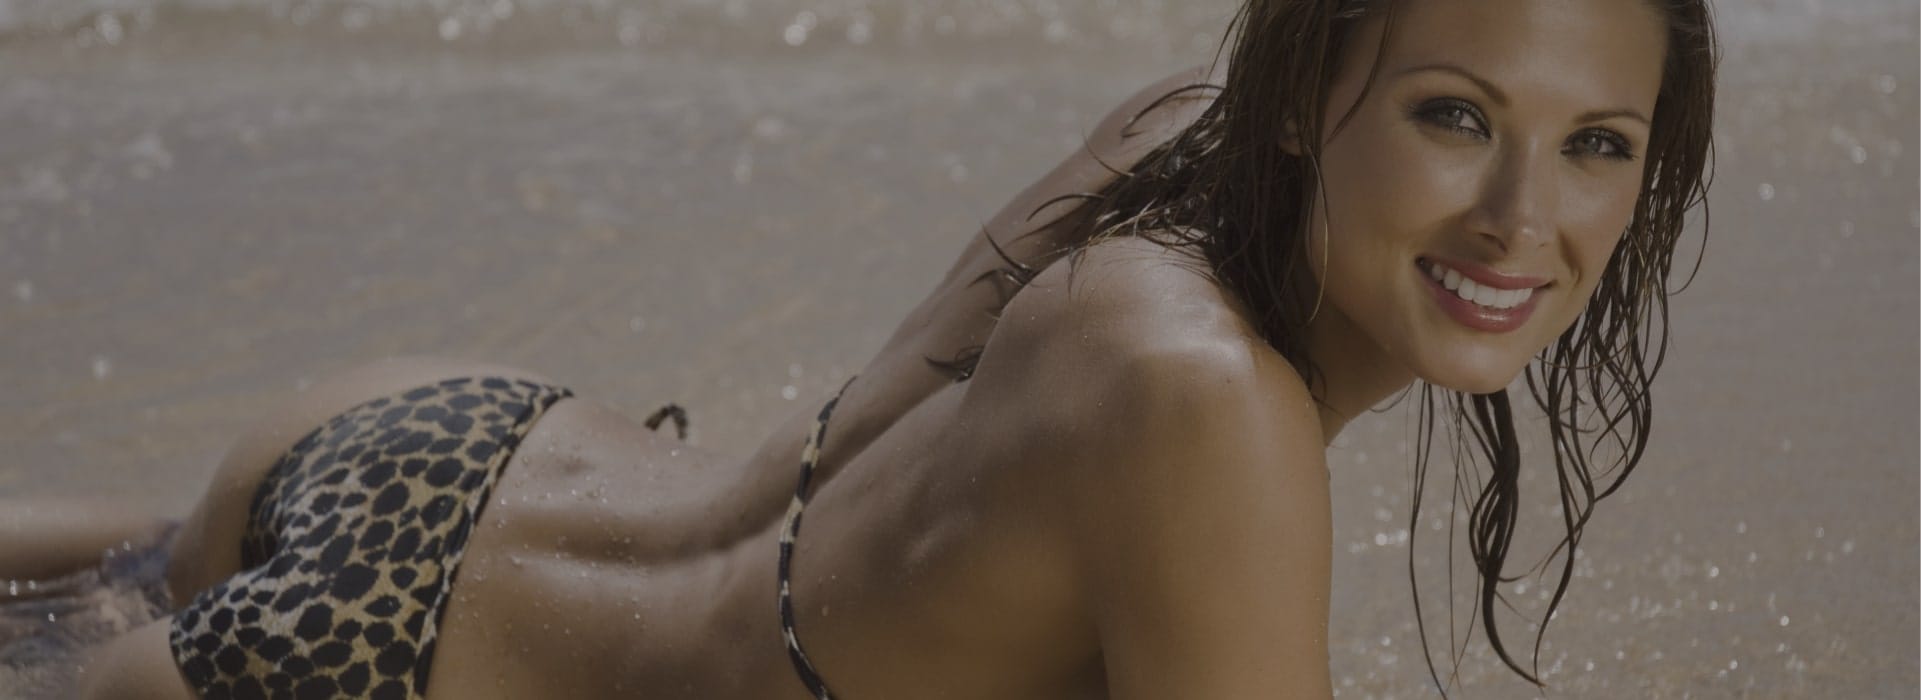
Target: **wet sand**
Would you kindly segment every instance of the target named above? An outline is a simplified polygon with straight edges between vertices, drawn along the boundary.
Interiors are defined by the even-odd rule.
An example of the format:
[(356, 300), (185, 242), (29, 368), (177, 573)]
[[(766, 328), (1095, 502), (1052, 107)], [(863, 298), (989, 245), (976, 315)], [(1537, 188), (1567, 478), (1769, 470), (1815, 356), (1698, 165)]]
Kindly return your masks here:
[[(527, 366), (640, 415), (669, 400), (691, 408), (697, 444), (744, 453), (778, 418), (821, 399), (873, 352), (985, 216), (1073, 148), (1100, 113), (1145, 83), (1208, 58), (1230, 4), (1052, 5), (666, 2), (624, 10), (595, 3), (462, 3), (260, 3), (229, 10), (0, 0), (0, 471), (0, 496), (140, 494), (162, 512), (183, 513), (246, 418), (331, 371), (392, 354), (454, 355)], [(1574, 582), (1539, 656), (1553, 696), (1913, 698), (1921, 687), (1918, 643), (1917, 261), (1916, 8), (1875, 0), (1834, 8), (1775, 1), (1726, 6), (1712, 229), (1698, 278), (1672, 302), (1673, 346), (1659, 382), (1651, 450), (1622, 493), (1599, 507)], [(1432, 697), (1409, 602), (1406, 540), (1418, 539), (1423, 572), (1440, 572), (1438, 517), (1407, 528), (1412, 413), (1404, 405), (1355, 422), (1330, 454), (1337, 514), (1331, 656), (1340, 697)], [(1498, 665), (1477, 632), (1461, 664), (1461, 697), (1537, 696)], [(1537, 459), (1522, 485), (1535, 531), (1557, 529), (1549, 467)], [(1444, 602), (1428, 594), (1429, 636), (1446, 654)], [(1539, 616), (1542, 585), (1509, 587), (1522, 613)], [(1508, 616), (1514, 649), (1528, 647), (1527, 622)], [(1547, 553), (1538, 536), (1513, 559), (1518, 567)]]

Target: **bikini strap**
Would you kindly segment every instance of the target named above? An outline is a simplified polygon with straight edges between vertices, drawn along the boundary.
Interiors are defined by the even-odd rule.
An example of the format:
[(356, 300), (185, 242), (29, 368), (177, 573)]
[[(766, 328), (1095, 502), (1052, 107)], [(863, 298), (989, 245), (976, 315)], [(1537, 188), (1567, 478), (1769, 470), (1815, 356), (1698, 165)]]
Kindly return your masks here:
[(779, 541), (778, 577), (779, 581), (779, 615), (784, 641), (795, 670), (811, 695), (819, 700), (830, 700), (833, 696), (801, 647), (795, 631), (795, 616), (791, 597), (790, 572), (794, 544), (800, 528), (803, 511), (811, 495), (811, 481), (817, 465), (831, 414), (853, 379), (853, 377), (822, 407), (803, 450), (800, 474), (794, 496), (786, 513)]

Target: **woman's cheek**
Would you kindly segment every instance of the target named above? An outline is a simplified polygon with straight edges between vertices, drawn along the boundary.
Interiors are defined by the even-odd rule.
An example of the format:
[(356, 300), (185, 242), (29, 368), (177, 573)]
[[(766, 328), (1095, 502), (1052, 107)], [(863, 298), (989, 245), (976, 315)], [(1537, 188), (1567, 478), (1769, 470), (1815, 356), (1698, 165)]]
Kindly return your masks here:
[(1462, 203), (1472, 198), (1471, 190), (1476, 179), (1473, 163), (1452, 157), (1420, 142), (1418, 134), (1386, 129), (1384, 134), (1354, 133), (1355, 148), (1344, 164), (1339, 183), (1330, 182), (1330, 191), (1346, 190), (1344, 206), (1335, 206), (1335, 211), (1363, 228), (1378, 247), (1421, 246), (1424, 236), (1434, 231), (1436, 224), (1462, 208)]
[(1624, 242), (1638, 198), (1638, 183), (1614, 182), (1604, 183), (1579, 201), (1567, 203), (1565, 210), (1578, 213), (1564, 224), (1572, 233), (1565, 241), (1568, 267), (1579, 275), (1579, 287), (1583, 292), (1581, 299), (1583, 306), (1599, 282), (1617, 247)]

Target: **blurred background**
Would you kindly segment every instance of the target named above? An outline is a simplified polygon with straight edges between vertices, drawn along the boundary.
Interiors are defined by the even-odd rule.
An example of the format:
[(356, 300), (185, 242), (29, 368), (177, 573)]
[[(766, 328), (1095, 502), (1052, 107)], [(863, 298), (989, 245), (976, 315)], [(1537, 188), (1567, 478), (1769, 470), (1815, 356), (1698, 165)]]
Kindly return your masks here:
[[(666, 400), (690, 407), (696, 444), (743, 454), (782, 416), (823, 399), (870, 355), (988, 215), (1075, 148), (1102, 113), (1150, 81), (1210, 59), (1235, 3), (1199, 0), (0, 0), (0, 497), (124, 495), (183, 513), (247, 418), (327, 373), (386, 355), (445, 354), (527, 366), (640, 416)], [(1586, 698), (1915, 698), (1918, 690), (1918, 350), (1917, 8), (1911, 0), (1746, 0), (1717, 4), (1724, 45), (1711, 228), (1698, 277), (1672, 304), (1672, 352), (1658, 384), (1653, 445), (1633, 479), (1594, 515), (1570, 593), (1539, 652), (1551, 696)], [(1421, 522), (1409, 523), (1412, 413), (1404, 403), (1354, 423), (1331, 452), (1337, 518), (1331, 653), (1341, 698), (1432, 697), (1406, 578), (1411, 539), (1423, 571), (1444, 575), (1447, 468), (1442, 455)], [(1465, 645), (1456, 688), (1467, 698), (1541, 695), (1499, 666), (1478, 633)], [(1541, 430), (1532, 431), (1524, 526), (1550, 535), (1559, 525)], [(1529, 578), (1505, 588), (1518, 613), (1502, 612), (1511, 646), (1525, 654), (1550, 586)], [(1446, 675), (1450, 648), (1444, 581), (1423, 578), (1429, 640)], [(1511, 566), (1525, 567), (1547, 553), (1546, 535), (1526, 540)], [(1698, 226), (1676, 258), (1685, 270), (1702, 243)], [(1456, 646), (1472, 600), (1457, 599)]]

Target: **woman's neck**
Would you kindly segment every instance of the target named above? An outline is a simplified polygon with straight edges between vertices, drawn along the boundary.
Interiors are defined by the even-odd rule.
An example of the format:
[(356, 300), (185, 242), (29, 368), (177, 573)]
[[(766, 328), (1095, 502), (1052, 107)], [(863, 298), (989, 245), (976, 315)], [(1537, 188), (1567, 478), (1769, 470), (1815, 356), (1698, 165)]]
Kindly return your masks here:
[(1415, 377), (1411, 371), (1393, 359), (1354, 325), (1352, 321), (1330, 306), (1323, 306), (1308, 325), (1306, 336), (1307, 356), (1319, 374), (1312, 379), (1310, 387), (1318, 403), (1325, 444), (1331, 444), (1349, 421), (1411, 384)]

